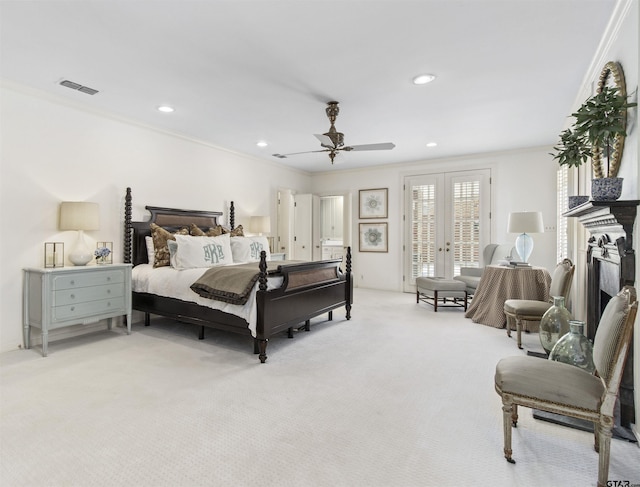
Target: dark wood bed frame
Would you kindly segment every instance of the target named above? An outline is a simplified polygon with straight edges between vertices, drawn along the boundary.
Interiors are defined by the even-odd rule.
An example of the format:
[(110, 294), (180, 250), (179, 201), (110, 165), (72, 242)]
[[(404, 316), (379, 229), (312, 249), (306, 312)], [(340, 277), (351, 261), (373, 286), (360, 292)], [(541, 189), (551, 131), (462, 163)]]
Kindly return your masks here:
[[(254, 342), (254, 353), (259, 353), (259, 359), (263, 363), (267, 360), (266, 349), (269, 338), (277, 333), (287, 331), (291, 339), (295, 327), (304, 325), (309, 332), (311, 318), (327, 313), (330, 321), (334, 309), (344, 306), (346, 310), (346, 320), (350, 319), (353, 300), (353, 286), (351, 274), (351, 248), (347, 247), (344, 273), (341, 269), (341, 259), (280, 265), (277, 270), (267, 272), (266, 253), (262, 252), (259, 265), (260, 275), (258, 280), (256, 336)], [(151, 215), (150, 221), (133, 222), (131, 215), (131, 189), (127, 188), (125, 198), (124, 249), (124, 262), (136, 265), (148, 262), (145, 237), (151, 236), (150, 224), (154, 223), (170, 230), (177, 230), (192, 223), (205, 228), (216, 226), (223, 212), (188, 210), (146, 206)], [(251, 335), (247, 322), (240, 317), (193, 303), (146, 293), (132, 292), (132, 308), (145, 313), (145, 325), (150, 325), (150, 313), (201, 326), (200, 339), (204, 338), (204, 327)], [(267, 274), (283, 275), (283, 285), (277, 289), (267, 290)], [(234, 207), (231, 201), (229, 224), (233, 230), (235, 224)]]

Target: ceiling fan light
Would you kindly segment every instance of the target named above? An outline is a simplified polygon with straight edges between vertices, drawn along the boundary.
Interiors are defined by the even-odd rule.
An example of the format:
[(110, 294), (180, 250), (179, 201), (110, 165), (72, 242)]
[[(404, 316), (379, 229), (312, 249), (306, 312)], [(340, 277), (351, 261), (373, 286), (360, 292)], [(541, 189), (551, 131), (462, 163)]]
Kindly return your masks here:
[(172, 107), (167, 105), (162, 105), (157, 107), (157, 110), (164, 113), (170, 113), (175, 111), (176, 110)]
[(413, 78), (413, 83), (416, 85), (423, 85), (431, 82), (436, 79), (436, 76), (432, 74), (423, 74), (417, 76)]
[(262, 141), (262, 140), (256, 143), (257, 146), (263, 148), (268, 146), (268, 143), (266, 141)]
[(430, 142), (426, 144), (426, 147), (433, 148), (431, 147), (436, 147), (438, 144), (435, 142)]

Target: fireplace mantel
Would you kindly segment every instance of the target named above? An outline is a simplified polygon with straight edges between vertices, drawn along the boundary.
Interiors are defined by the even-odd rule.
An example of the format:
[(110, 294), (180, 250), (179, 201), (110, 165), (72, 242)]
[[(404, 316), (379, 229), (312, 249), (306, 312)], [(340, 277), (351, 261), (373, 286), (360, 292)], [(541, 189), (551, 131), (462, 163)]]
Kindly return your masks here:
[(625, 241), (624, 250), (633, 252), (632, 243), (633, 245), (633, 228), (637, 212), (637, 207), (640, 203), (640, 200), (631, 200), (619, 201), (608, 202), (600, 201), (590, 201), (569, 210), (562, 215), (566, 217), (577, 217), (583, 226), (590, 232), (593, 237), (596, 234), (613, 234), (624, 233)]
[[(635, 286), (635, 252), (633, 248), (633, 229), (640, 200), (610, 201), (608, 202), (590, 201), (569, 210), (562, 216), (577, 218), (590, 234), (587, 243), (587, 300), (587, 337), (593, 340), (604, 308), (611, 297), (615, 295), (626, 285)], [(629, 353), (620, 389), (621, 423), (625, 427), (634, 422), (633, 372), (633, 354)]]

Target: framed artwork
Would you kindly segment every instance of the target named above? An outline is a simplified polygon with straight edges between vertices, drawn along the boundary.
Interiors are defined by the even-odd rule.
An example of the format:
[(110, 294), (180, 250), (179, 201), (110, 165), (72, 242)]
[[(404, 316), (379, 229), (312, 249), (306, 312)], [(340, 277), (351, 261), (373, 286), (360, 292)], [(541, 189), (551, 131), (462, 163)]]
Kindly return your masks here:
[(388, 218), (388, 188), (380, 188), (378, 189), (359, 190), (359, 219), (382, 218)]
[(359, 248), (360, 252), (388, 252), (388, 223), (384, 222), (385, 223), (359, 223)]

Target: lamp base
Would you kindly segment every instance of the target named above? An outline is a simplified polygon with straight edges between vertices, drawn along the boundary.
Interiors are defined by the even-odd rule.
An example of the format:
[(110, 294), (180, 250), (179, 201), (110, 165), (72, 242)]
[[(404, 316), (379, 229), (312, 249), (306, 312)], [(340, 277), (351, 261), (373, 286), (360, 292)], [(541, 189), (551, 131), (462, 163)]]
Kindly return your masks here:
[(532, 252), (534, 246), (532, 237), (525, 233), (521, 233), (516, 239), (515, 244), (516, 250), (521, 259), (521, 261), (527, 263), (530, 256)]
[(71, 252), (69, 255), (69, 259), (71, 263), (77, 266), (83, 266), (89, 263), (94, 257), (91, 251), (88, 247), (85, 241), (84, 237), (84, 233), (81, 229), (78, 232), (78, 237), (75, 248)]

